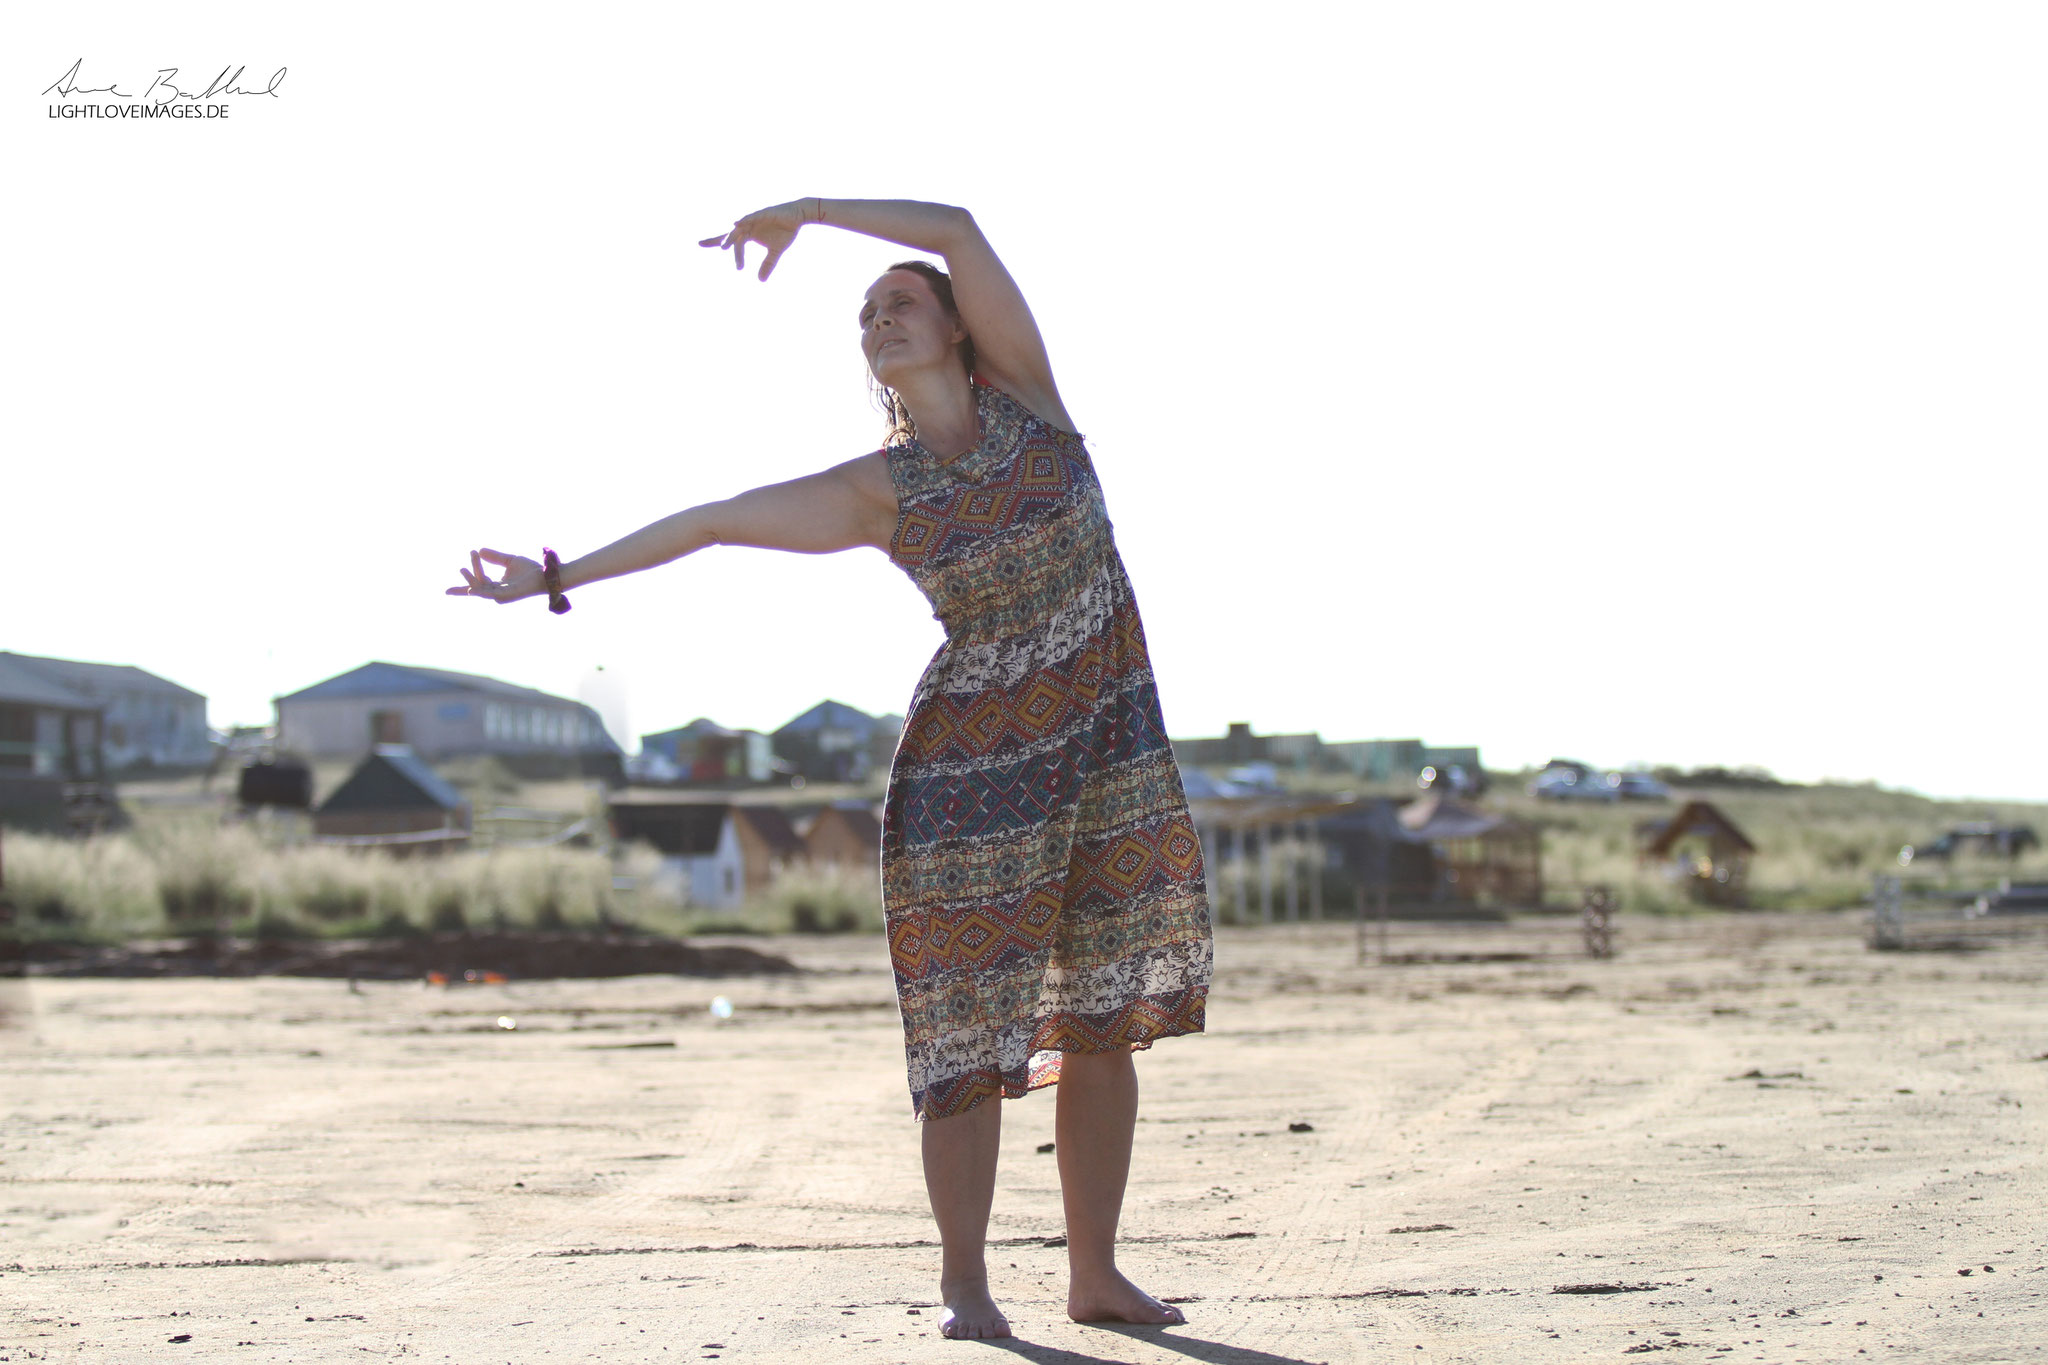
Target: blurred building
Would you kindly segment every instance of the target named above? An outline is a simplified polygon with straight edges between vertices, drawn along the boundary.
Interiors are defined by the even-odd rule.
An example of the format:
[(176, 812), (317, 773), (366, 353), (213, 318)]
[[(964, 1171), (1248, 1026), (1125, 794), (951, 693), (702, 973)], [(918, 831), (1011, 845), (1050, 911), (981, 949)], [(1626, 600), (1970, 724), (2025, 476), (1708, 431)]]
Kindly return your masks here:
[(825, 700), (772, 733), (773, 754), (787, 761), (799, 776), (811, 781), (864, 782), (872, 775), (887, 772), (902, 731), (903, 717), (891, 714), (875, 717), (837, 701)]
[(107, 797), (101, 748), (101, 708), (22, 664), (19, 656), (0, 654), (0, 823), (36, 828), (65, 828), (81, 803), (103, 803)]
[(105, 769), (113, 773), (155, 769), (195, 769), (205, 767), (213, 757), (204, 695), (134, 666), (84, 662), (0, 651), (0, 658), (72, 694), (80, 704), (100, 713), (99, 749)]
[(1324, 746), (1317, 733), (1255, 735), (1249, 723), (1231, 723), (1225, 736), (1175, 739), (1170, 741), (1177, 761), (1183, 766), (1268, 763), (1301, 769), (1320, 767)]
[(1376, 739), (1326, 745), (1326, 752), (1343, 768), (1368, 781), (1403, 783), (1413, 780), (1427, 768), (1434, 768), (1441, 772), (1456, 768), (1476, 776), (1483, 773), (1479, 748), (1475, 746), (1431, 746), (1418, 739)]
[(806, 858), (805, 846), (785, 812), (778, 807), (692, 799), (653, 799), (638, 795), (614, 798), (610, 810), (611, 830), (620, 841), (648, 843), (662, 855), (660, 881), (695, 905), (717, 909), (734, 909), (763, 894), (781, 870)]
[(377, 745), (403, 744), (431, 762), (461, 756), (491, 755), (503, 759), (517, 771), (540, 777), (578, 771), (616, 775), (623, 757), (593, 707), (492, 678), (439, 669), (374, 662), (277, 699), (277, 748), (312, 758), (344, 758), (365, 754)]
[(723, 727), (701, 716), (684, 727), (641, 737), (641, 755), (632, 766), (636, 776), (654, 781), (732, 785), (769, 782), (778, 775), (771, 737), (759, 731)]

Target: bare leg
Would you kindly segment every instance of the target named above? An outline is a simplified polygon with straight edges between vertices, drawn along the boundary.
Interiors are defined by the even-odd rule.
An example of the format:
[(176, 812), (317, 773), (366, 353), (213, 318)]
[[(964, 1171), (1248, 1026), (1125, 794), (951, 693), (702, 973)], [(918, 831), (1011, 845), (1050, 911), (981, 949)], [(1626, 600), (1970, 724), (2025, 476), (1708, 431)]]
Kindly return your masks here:
[(1130, 1282), (1116, 1269), (1114, 1253), (1117, 1227), (1130, 1164), (1138, 1097), (1135, 1067), (1128, 1047), (1097, 1054), (1065, 1053), (1057, 1088), (1056, 1147), (1067, 1226), (1070, 1269), (1068, 1315), (1076, 1321), (1118, 1321), (1149, 1324), (1176, 1324), (1186, 1320), (1177, 1308), (1159, 1303)]
[(1001, 1097), (988, 1098), (963, 1114), (923, 1122), (922, 1151), (928, 1194), (942, 1242), (941, 1292), (945, 1308), (938, 1323), (942, 1335), (951, 1338), (1009, 1337), (1011, 1327), (990, 1296), (984, 1250), (986, 1233), (993, 1197), (1000, 1139)]

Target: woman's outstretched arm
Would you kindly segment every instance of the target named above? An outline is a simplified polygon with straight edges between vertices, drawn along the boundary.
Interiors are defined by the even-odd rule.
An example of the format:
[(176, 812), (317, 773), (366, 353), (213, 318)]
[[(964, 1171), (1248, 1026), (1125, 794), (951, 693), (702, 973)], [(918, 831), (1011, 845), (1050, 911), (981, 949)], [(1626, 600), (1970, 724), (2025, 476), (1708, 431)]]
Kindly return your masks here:
[[(688, 508), (650, 524), (602, 548), (561, 565), (561, 587), (566, 590), (668, 563), (711, 545), (725, 544), (819, 554), (866, 546), (886, 548), (893, 535), (898, 509), (884, 454), (878, 451), (808, 476), (747, 491), (729, 499)], [(460, 570), (465, 585), (447, 589), (448, 595), (482, 597), (501, 604), (546, 594), (541, 567), (536, 560), (488, 549), (471, 551), (469, 567)], [(502, 578), (492, 579), (485, 561), (504, 570)]]
[(1075, 429), (1059, 397), (1042, 335), (1018, 286), (966, 209), (917, 201), (804, 198), (747, 215), (725, 235), (703, 240), (700, 245), (733, 250), (736, 266), (744, 266), (746, 243), (757, 242), (767, 251), (758, 274), (764, 281), (805, 224), (817, 223), (871, 236), (944, 258), (961, 320), (974, 341), (978, 367), (986, 378), (1024, 402), (1028, 408), (1067, 430)]

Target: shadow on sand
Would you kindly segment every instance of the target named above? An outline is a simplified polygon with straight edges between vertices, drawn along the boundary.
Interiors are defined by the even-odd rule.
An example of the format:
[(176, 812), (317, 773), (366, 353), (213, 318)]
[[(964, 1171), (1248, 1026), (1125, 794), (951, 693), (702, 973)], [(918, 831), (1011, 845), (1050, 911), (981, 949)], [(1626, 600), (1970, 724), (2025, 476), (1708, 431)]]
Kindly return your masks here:
[[(1175, 1352), (1206, 1365), (1327, 1365), (1321, 1361), (1313, 1361), (1190, 1337), (1182, 1329), (1118, 1324), (1085, 1324), (1091, 1329), (1146, 1342), (1154, 1347)], [(1127, 1365), (1128, 1355), (1097, 1356), (1057, 1347), (1040, 1345), (1016, 1336), (983, 1340), (981, 1344), (1006, 1350), (1036, 1365)]]

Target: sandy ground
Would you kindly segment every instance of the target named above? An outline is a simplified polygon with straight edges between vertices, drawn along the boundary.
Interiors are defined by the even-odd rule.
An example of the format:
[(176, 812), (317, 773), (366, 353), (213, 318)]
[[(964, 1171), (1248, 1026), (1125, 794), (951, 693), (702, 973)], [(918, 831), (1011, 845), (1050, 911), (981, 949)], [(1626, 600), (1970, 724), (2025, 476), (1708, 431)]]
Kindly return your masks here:
[[(1586, 960), (1568, 923), (1395, 929), (1395, 953), (1505, 959), (1359, 964), (1346, 925), (1224, 932), (1209, 1036), (1167, 1042), (1139, 1059), (1145, 1093), (1125, 1226), (1127, 1270), (1188, 1311), (1185, 1328), (1117, 1330), (1065, 1322), (1058, 1208), (1048, 1093), (1009, 1104), (991, 1263), (1019, 1335), (1007, 1344), (948, 1343), (933, 1336), (936, 1267), (881, 940), (779, 940), (807, 972), (795, 978), (642, 978), (447, 988), (279, 979), (31, 982), (26, 1022), (0, 1035), (0, 1359), (332, 1361), (885, 1361), (1196, 1362), (1689, 1360), (1990, 1361), (2048, 1359), (2048, 944), (2041, 937), (1974, 953), (1872, 953), (1853, 915), (1622, 921), (1615, 960)], [(723, 1023), (706, 1009), (715, 994), (737, 1007)]]

